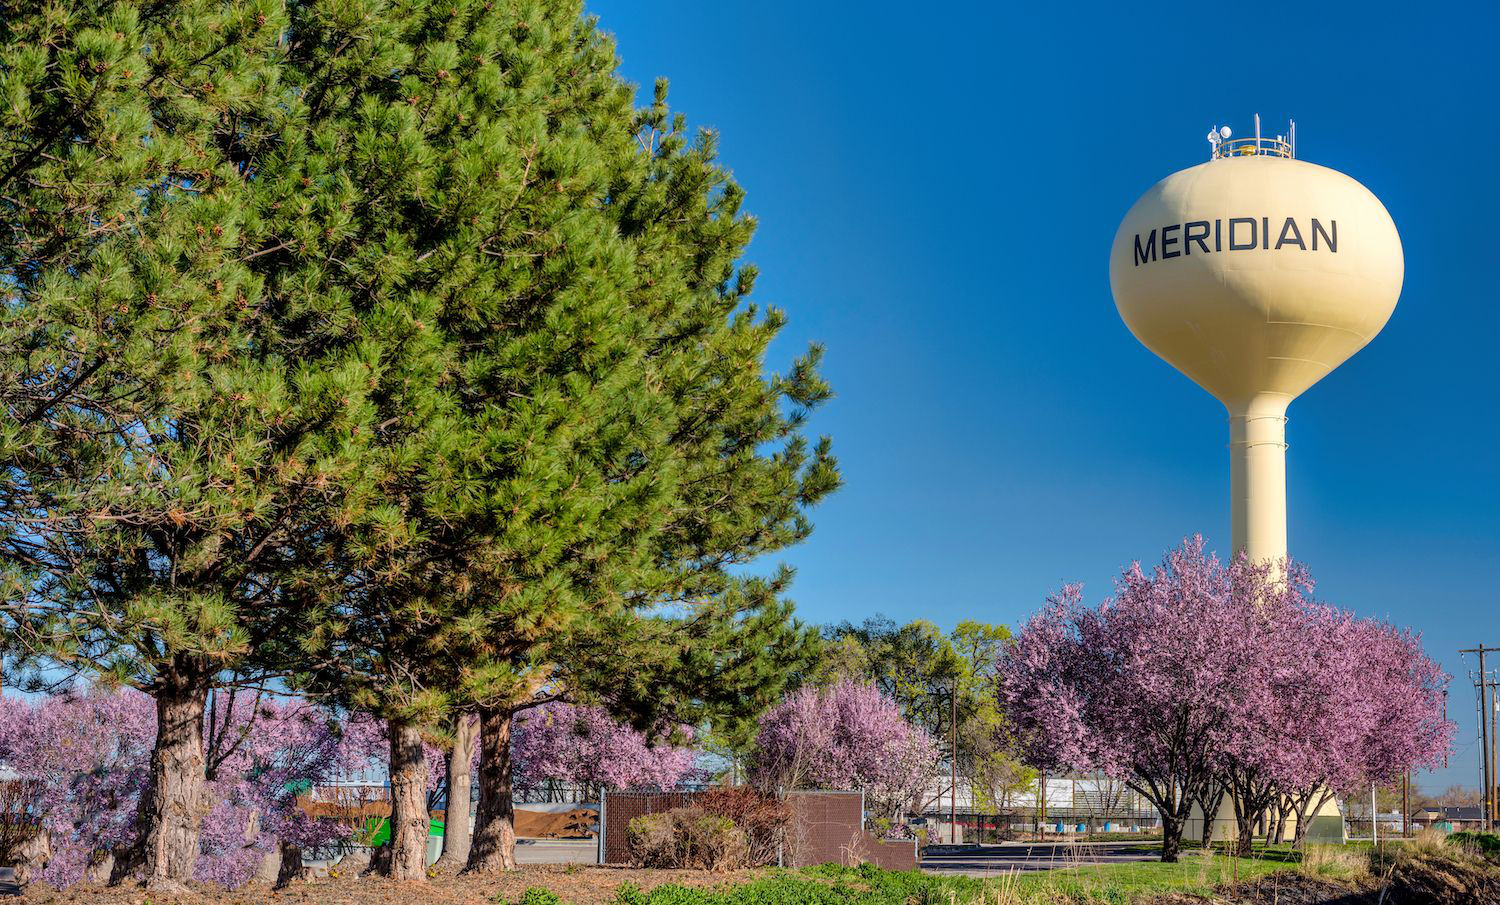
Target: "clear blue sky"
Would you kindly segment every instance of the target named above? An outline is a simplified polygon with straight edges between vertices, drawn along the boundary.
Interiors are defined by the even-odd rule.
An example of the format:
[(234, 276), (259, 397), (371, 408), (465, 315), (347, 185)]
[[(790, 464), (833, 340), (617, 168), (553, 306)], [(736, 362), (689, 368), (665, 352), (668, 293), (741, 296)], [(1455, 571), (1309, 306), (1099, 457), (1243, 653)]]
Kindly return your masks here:
[[(791, 313), (780, 362), (814, 338), (828, 345), (826, 372), (838, 394), (813, 424), (834, 437), (848, 486), (817, 512), (815, 538), (784, 558), (799, 570), (793, 593), (804, 618), (823, 623), (877, 612), (949, 626), (963, 618), (1018, 624), (1062, 581), (1081, 580), (1096, 601), (1131, 559), (1153, 560), (1184, 535), (1202, 531), (1221, 552), (1229, 546), (1227, 422), (1220, 404), (1136, 343), (1115, 313), (1106, 274), (1110, 240), (1127, 207), (1158, 178), (1206, 159), (1208, 127), (1227, 122), (1244, 136), (1258, 111), (1270, 132), (1296, 117), (1300, 157), (1351, 174), (1383, 200), (1403, 234), (1406, 284), (1392, 321), (1371, 345), (1293, 404), (1288, 415), (1291, 553), (1312, 566), (1323, 599), (1422, 630), (1428, 650), (1463, 680), (1457, 648), (1500, 641), (1500, 524), (1497, 238), (1500, 178), (1493, 40), (1500, 27), (1493, 5), (1472, 3), (1468, 15), (1406, 4), (1057, 4), (588, 0), (619, 44), (625, 75), (645, 87), (667, 75), (675, 108), (722, 133), (722, 157), (748, 191), (747, 207), (762, 221), (749, 257), (763, 269), (757, 296)], [(1462, 727), (1452, 768), (1423, 785), (1478, 784), (1473, 689), (1455, 684), (1451, 711)]]

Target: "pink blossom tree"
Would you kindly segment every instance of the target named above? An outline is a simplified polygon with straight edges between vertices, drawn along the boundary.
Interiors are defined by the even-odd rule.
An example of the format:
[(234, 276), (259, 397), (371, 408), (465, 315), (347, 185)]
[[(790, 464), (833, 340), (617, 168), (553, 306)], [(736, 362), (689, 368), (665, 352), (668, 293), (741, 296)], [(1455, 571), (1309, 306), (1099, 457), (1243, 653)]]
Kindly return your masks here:
[(155, 736), (156, 708), (149, 697), (132, 691), (115, 694), (93, 691), (50, 697), (37, 701), (0, 696), (0, 762), (41, 786), (35, 807), (51, 837), (52, 858), (40, 878), (60, 888), (80, 880), (94, 852), (107, 852), (131, 842), (135, 836), (139, 792), (146, 782), (146, 769)]
[[(1326, 749), (1329, 728), (1350, 675), (1328, 659), (1341, 653), (1322, 631), (1321, 617), (1337, 613), (1311, 603), (1312, 580), (1303, 566), (1296, 563), (1250, 563), (1242, 555), (1226, 570), (1232, 605), (1246, 608), (1254, 617), (1245, 623), (1234, 647), (1242, 680), (1235, 694), (1224, 701), (1227, 722), (1213, 756), (1221, 788), (1226, 792), (1235, 815), (1238, 852), (1244, 856), (1250, 855), (1255, 826), (1261, 815), (1284, 812), (1291, 803), (1287, 790), (1319, 773), (1328, 776), (1322, 764), (1339, 754)], [(1306, 819), (1298, 819), (1298, 827), (1305, 832)], [(1215, 816), (1205, 807), (1205, 822)], [(1312, 725), (1312, 718), (1329, 725)]]
[[(155, 736), (156, 710), (150, 697), (133, 690), (85, 689), (34, 700), (0, 696), (0, 761), (41, 786), (36, 806), (52, 841), (53, 857), (41, 878), (59, 889), (81, 880), (90, 865), (109, 858), (136, 838), (139, 801)], [(205, 720), (205, 775), (212, 805), (203, 822), (194, 878), (236, 888), (251, 879), (263, 857), (283, 840), (305, 847), (330, 841), (348, 832), (334, 822), (309, 819), (296, 805), (298, 791), (348, 769), (366, 755), (358, 743), (350, 744), (326, 712), (304, 702), (248, 693), (218, 692), (208, 705)]]
[(1083, 607), (1080, 586), (1068, 585), (1021, 632), (1002, 666), (1004, 703), (1030, 762), (1043, 770), (1098, 770), (1127, 783), (1159, 809), (1163, 824), (1162, 860), (1175, 862), (1193, 802), (1206, 800), (1216, 779), (1215, 752), (1223, 746), (1232, 706), (1243, 679), (1238, 668), (1253, 659), (1239, 645), (1253, 622), (1252, 609), (1235, 599), (1227, 572), (1196, 537), (1168, 554), (1166, 560), (1148, 575), (1135, 563), (1120, 576), (1115, 597), (1096, 610)]
[(776, 788), (864, 789), (872, 809), (895, 819), (908, 809), (933, 776), (940, 754), (938, 742), (927, 732), (904, 719), (897, 704), (873, 686), (844, 679), (823, 690), (806, 686), (790, 695), (762, 718), (752, 765), (752, 778), (760, 785)]
[(1433, 763), (1446, 750), (1452, 730), (1440, 713), (1447, 676), (1423, 653), (1416, 637), (1315, 604), (1306, 597), (1312, 586), (1305, 569), (1294, 563), (1276, 568), (1240, 560), (1225, 567), (1194, 537), (1175, 549), (1149, 575), (1135, 563), (1120, 576), (1115, 596), (1096, 609), (1084, 608), (1078, 586), (1067, 586), (1023, 629), (1003, 663), (1003, 700), (1029, 761), (1045, 769), (1099, 770), (1128, 783), (1163, 815), (1163, 861), (1175, 861), (1193, 802), (1209, 802), (1216, 787), (1227, 787), (1235, 803), (1241, 845), (1247, 845), (1255, 818), (1285, 797), (1298, 801), (1300, 834), (1323, 796), (1367, 778), (1395, 775), (1410, 766)]
[(1268, 720), (1268, 738), (1262, 757), (1269, 762), (1281, 800), (1277, 805), (1296, 815), (1295, 845), (1303, 846), (1311, 818), (1336, 794), (1352, 792), (1391, 781), (1409, 769), (1438, 766), (1450, 748), (1455, 726), (1445, 717), (1445, 698), (1449, 677), (1422, 649), (1419, 635), (1376, 620), (1362, 619), (1332, 607), (1310, 604), (1302, 610), (1300, 626), (1284, 641), (1289, 648), (1300, 649), (1306, 665), (1296, 680), (1283, 686)]
[[(665, 738), (650, 739), (645, 733), (614, 720), (605, 709), (554, 701), (520, 713), (513, 719), (512, 748), (515, 783), (521, 789), (539, 789), (549, 781), (577, 784), (589, 790), (640, 788), (671, 789), (701, 776), (695, 765), (697, 753), (692, 747), (672, 744)], [(692, 729), (679, 726), (679, 735), (691, 738)]]

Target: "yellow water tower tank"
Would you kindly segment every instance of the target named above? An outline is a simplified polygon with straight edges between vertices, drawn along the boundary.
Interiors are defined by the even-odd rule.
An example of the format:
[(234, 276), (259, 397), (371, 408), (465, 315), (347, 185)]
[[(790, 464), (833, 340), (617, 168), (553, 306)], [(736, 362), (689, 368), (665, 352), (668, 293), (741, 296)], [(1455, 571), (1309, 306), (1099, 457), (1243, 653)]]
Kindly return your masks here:
[(1148, 190), (1127, 213), (1114, 238), (1110, 266), (1111, 285), (1118, 311), (1136, 339), (1223, 402), (1229, 414), (1234, 550), (1246, 550), (1252, 559), (1280, 559), (1287, 554), (1285, 462), (1287, 404), (1368, 343), (1389, 320), (1401, 291), (1404, 269), (1402, 247), (1395, 225), (1381, 202), (1359, 182), (1335, 170), (1295, 159), (1295, 125), (1284, 136), (1261, 138), (1258, 117), (1255, 137), (1234, 140), (1227, 128), (1210, 132), (1210, 160), (1170, 175)]

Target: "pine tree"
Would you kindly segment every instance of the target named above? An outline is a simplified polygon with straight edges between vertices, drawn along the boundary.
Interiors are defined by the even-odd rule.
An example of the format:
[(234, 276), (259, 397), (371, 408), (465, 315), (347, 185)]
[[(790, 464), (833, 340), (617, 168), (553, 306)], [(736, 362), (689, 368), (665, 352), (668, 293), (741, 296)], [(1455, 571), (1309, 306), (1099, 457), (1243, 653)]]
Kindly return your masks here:
[[(804, 412), (828, 397), (811, 352), (783, 378), (764, 373), (765, 351), (784, 319), (748, 304), (754, 269), (738, 265), (754, 224), (739, 212), (742, 193), (716, 164), (710, 135), (689, 143), (680, 121), (668, 123), (663, 86), (653, 107), (636, 112), (608, 41), (573, 3), (458, 3), (427, 10), (414, 4), (401, 22), (319, 14), (317, 3), (294, 9), (292, 67), (306, 83), (308, 137), (283, 144), (308, 149), (302, 181), (346, 186), (348, 251), (328, 254), (380, 267), (357, 278), (328, 270), (312, 279), (355, 300), (381, 285), (382, 300), (409, 305), (390, 322), (431, 349), (430, 368), (378, 374), (379, 507), (329, 536), (347, 589), (340, 599), (302, 603), (302, 687), (391, 721), (393, 806), (392, 876), (418, 879), (427, 818), (420, 792), (423, 730), (471, 707), (482, 717), (481, 808), (469, 862), (472, 870), (512, 864), (507, 740), (511, 715), (559, 695), (612, 704), (617, 714), (645, 722), (671, 713), (728, 714), (771, 702), (779, 665), (806, 654), (808, 638), (778, 598), (790, 575), (762, 582), (734, 578), (731, 567), (800, 540), (810, 530), (804, 511), (837, 486), (837, 471), (825, 441), (812, 449), (800, 435)], [(608, 649), (654, 667), (629, 681), (577, 652), (607, 635)], [(351, 62), (351, 48), (377, 47), (382, 30), (404, 49), (393, 63)]]
[(159, 727), (135, 845), (115, 858), (117, 882), (141, 871), (152, 888), (174, 888), (192, 876), (206, 799), (203, 741), (204, 707), (210, 690), (245, 674), (283, 669), (289, 646), (281, 598), (335, 593), (326, 541), (333, 528), (366, 518), (374, 485), (360, 449), (373, 434), (372, 373), (426, 360), (406, 344), (379, 345), (391, 332), (380, 310), (354, 309), (305, 277), (322, 259), (308, 226), (319, 226), (308, 185), (284, 186), (281, 159), (298, 153), (280, 142), (302, 115), (294, 81), (284, 79), (288, 17), (275, 0), (154, 2), (120, 1), (44, 6), (15, 2), (0, 8), (0, 199), (9, 229), (0, 244), (0, 282), (7, 299), (0, 321), (0, 456), (0, 543), (5, 573), (0, 610), (16, 670), (38, 684), (62, 667), (144, 690), (156, 701)]
[(138, 845), (121, 869), (141, 866), (152, 885), (169, 886), (191, 875), (204, 799), (202, 720), (206, 692), (253, 646), (246, 606), (273, 590), (288, 513), (308, 507), (336, 472), (323, 468), (288, 394), (288, 368), (241, 354), (253, 341), (261, 285), (245, 261), (260, 240), (235, 122), (268, 115), (277, 37), (286, 23), (275, 2), (91, 2), (44, 5), (6, 0), (0, 9), (0, 193), (7, 229), (0, 243), (0, 287), (6, 302), (0, 318), (0, 451), (6, 466), (0, 485), (0, 547), (3, 551), (5, 629), (24, 657), (14, 668), (57, 663), (146, 690), (156, 701), (159, 725)]
[[(426, 829), (422, 736), (468, 708), (485, 716), (481, 822), (470, 865), (494, 866), (498, 809), (509, 810), (503, 738), (515, 708), (558, 695), (603, 702), (640, 723), (690, 716), (728, 720), (766, 702), (810, 641), (781, 598), (789, 577), (736, 578), (735, 567), (800, 540), (811, 528), (804, 513), (839, 482), (826, 440), (811, 448), (801, 435), (804, 413), (827, 397), (814, 350), (782, 377), (765, 373), (764, 354), (784, 318), (748, 303), (754, 270), (738, 263), (754, 224), (738, 211), (743, 193), (715, 163), (711, 136), (689, 141), (680, 119), (668, 123), (664, 96), (637, 112), (609, 42), (572, 2), (318, 0), (144, 4), (121, 2), (42, 11), (15, 2), (1, 8), (0, 190), (12, 231), (0, 246), (8, 302), (0, 328), (1, 447), (7, 466), (0, 494), (7, 635), (27, 668), (57, 662), (148, 691), (161, 714), (139, 845), (116, 860), (120, 878), (141, 867), (153, 887), (170, 888), (191, 876), (204, 800), (202, 726), (208, 691), (245, 673), (292, 672), (303, 689), (390, 721), (394, 877), (420, 878)], [(630, 661), (600, 659), (624, 645)]]
[(522, 709), (559, 697), (607, 704), (615, 714), (645, 727), (707, 721), (727, 736), (748, 737), (748, 720), (776, 701), (792, 676), (805, 669), (816, 650), (816, 636), (791, 619), (791, 606), (782, 599), (792, 576), (785, 568), (768, 579), (748, 578), (735, 568), (803, 540), (811, 528), (805, 512), (839, 485), (827, 438), (810, 448), (801, 433), (806, 413), (831, 395), (816, 369), (821, 350), (815, 347), (783, 377), (764, 372), (765, 350), (785, 322), (776, 309), (763, 314), (749, 301), (756, 270), (739, 262), (755, 223), (739, 212), (744, 193), (716, 162), (714, 135), (702, 132), (690, 142), (682, 116), (669, 116), (663, 80), (650, 107), (637, 112), (630, 129), (636, 144), (620, 164), (605, 209), (636, 254), (630, 306), (649, 313), (643, 365), (647, 380), (670, 405), (661, 415), (657, 444), (633, 451), (621, 478), (648, 476), (663, 493), (655, 529), (648, 537), (633, 537), (607, 555), (618, 564), (631, 555), (644, 557), (630, 570), (585, 573), (575, 586), (587, 614), (540, 632), (481, 595), (480, 650), (459, 664), (481, 715), (480, 807), (469, 867), (474, 872), (514, 867), (511, 791), (507, 742), (511, 717)]

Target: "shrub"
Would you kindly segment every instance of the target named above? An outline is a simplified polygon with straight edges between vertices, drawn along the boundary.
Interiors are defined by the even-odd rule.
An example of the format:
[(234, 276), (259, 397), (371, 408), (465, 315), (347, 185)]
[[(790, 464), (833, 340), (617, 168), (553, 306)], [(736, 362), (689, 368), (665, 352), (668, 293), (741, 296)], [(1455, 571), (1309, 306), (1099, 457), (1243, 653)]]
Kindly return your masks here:
[(542, 887), (529, 887), (516, 902), (515, 905), (562, 905), (562, 901), (556, 893)]
[(746, 865), (751, 866), (763, 866), (777, 863), (792, 816), (790, 809), (783, 800), (750, 787), (717, 787), (706, 792), (695, 800), (695, 805), (706, 813), (728, 818), (745, 834), (747, 846)]
[(627, 826), (627, 850), (632, 864), (639, 867), (727, 870), (746, 866), (749, 849), (748, 837), (730, 818), (706, 813), (698, 807), (685, 807), (654, 815), (645, 815), (632, 819)]
[(677, 843), (673, 817), (670, 813), (641, 815), (629, 821), (626, 832), (628, 856), (633, 866), (652, 868), (677, 866)]
[(682, 867), (722, 871), (746, 866), (748, 855), (747, 834), (726, 817), (703, 813), (695, 808), (684, 808), (676, 823), (680, 842)]

